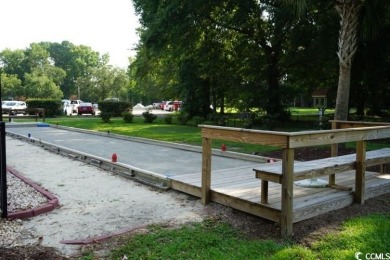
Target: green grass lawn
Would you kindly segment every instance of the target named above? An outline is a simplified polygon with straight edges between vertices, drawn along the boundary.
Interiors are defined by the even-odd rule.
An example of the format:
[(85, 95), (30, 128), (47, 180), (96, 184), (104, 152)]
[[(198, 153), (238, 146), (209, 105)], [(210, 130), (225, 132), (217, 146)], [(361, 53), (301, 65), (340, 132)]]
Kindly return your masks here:
[[(206, 220), (201, 223), (189, 224), (175, 229), (158, 226), (149, 226), (147, 234), (137, 234), (129, 237), (124, 245), (112, 251), (109, 259), (123, 259), (123, 255), (130, 259), (263, 259), (288, 260), (302, 259), (306, 260), (327, 259), (355, 259), (355, 254), (361, 252), (361, 259), (365, 259), (365, 255), (371, 253), (390, 253), (390, 214), (383, 214), (355, 218), (345, 222), (339, 231), (328, 234), (314, 243), (308, 248), (288, 241), (280, 242), (269, 240), (263, 240), (249, 239), (224, 222), (212, 220)], [(94, 253), (90, 252), (82, 259), (94, 259)]]
[[(153, 123), (144, 123), (143, 118), (135, 117), (133, 123), (125, 123), (122, 118), (113, 118), (109, 123), (105, 123), (98, 117), (63, 117), (59, 118), (50, 118), (46, 119), (46, 122), (52, 124), (85, 129), (103, 132), (107, 132), (119, 134), (127, 136), (146, 138), (151, 139), (170, 142), (183, 143), (193, 145), (201, 146), (202, 142), (201, 137), (201, 128), (195, 126), (175, 124), (167, 124), (160, 118)], [(274, 150), (275, 148), (264, 146), (250, 144), (231, 142), (227, 142), (219, 140), (213, 140), (213, 147), (219, 149), (224, 143), (229, 151), (239, 152), (251, 154), (252, 153), (262, 151)]]

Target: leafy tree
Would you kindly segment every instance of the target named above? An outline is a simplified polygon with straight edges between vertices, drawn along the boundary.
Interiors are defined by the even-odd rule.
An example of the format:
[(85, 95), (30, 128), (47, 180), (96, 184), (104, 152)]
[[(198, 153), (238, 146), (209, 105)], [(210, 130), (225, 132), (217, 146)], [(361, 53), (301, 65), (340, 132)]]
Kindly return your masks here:
[(54, 81), (46, 75), (41, 74), (40, 71), (35, 70), (31, 73), (26, 73), (25, 77), (24, 96), (27, 98), (33, 98), (56, 99), (62, 99), (63, 94), (58, 85), (56, 85)]
[(47, 48), (54, 62), (55, 66), (63, 69), (66, 73), (66, 77), (61, 85), (61, 89), (64, 93), (64, 97), (69, 97), (72, 95), (78, 94), (78, 89), (76, 83), (78, 78), (88, 76), (89, 71), (93, 68), (100, 66), (101, 59), (98, 52), (92, 50), (90, 47), (82, 45), (75, 45), (67, 41), (63, 41), (62, 43), (41, 43), (47, 45)]
[(117, 97), (123, 100), (127, 100), (127, 94), (129, 86), (129, 81), (128, 77), (126, 73), (123, 69), (115, 68), (111, 66), (107, 65), (102, 65), (102, 66), (90, 69), (86, 74), (86, 75), (77, 79), (76, 84), (77, 88), (80, 89), (80, 94), (82, 99), (96, 102), (102, 100), (109, 97)]
[(127, 73), (125, 70), (118, 68), (113, 68), (112, 71), (113, 79), (113, 83), (111, 89), (111, 96), (120, 98), (122, 100), (127, 100), (128, 98), (127, 96), (129, 88), (129, 78)]
[[(73, 96), (77, 98), (78, 93), (80, 89), (76, 84), (77, 81), (81, 82), (87, 79), (93, 79), (89, 73), (96, 70), (105, 67), (110, 72), (99, 75), (99, 81), (104, 75), (112, 77), (111, 82), (115, 81), (115, 84), (109, 83), (109, 90), (104, 89), (90, 93), (107, 92), (112, 92), (116, 94), (126, 96), (126, 73), (118, 69), (114, 72), (112, 68), (107, 65), (109, 58), (108, 54), (104, 54), (100, 57), (99, 53), (94, 51), (89, 47), (82, 45), (78, 46), (66, 41), (59, 43), (46, 42), (31, 43), (29, 47), (24, 50), (14, 50), (6, 49), (0, 52), (0, 59), (4, 65), (4, 70), (10, 78), (11, 74), (19, 79), (21, 84), (16, 84), (10, 93), (17, 96), (35, 96), (41, 93), (42, 97), (53, 96), (57, 97), (60, 93), (56, 89), (59, 85), (64, 97), (69, 97)], [(38, 92), (38, 88), (47, 89), (48, 93)], [(93, 85), (94, 81), (87, 83)], [(107, 88), (107, 83), (102, 85)], [(40, 88), (37, 84), (43, 84)], [(97, 88), (103, 83), (101, 81)], [(33, 92), (36, 88), (37, 92)], [(109, 82), (109, 79), (104, 80)]]
[(305, 13), (302, 16), (298, 25), (292, 28), (291, 39), (288, 52), (286, 52), (286, 57), (283, 61), (283, 66), (287, 67), (287, 72), (284, 82), (290, 86), (292, 96), (289, 100), (289, 105), (306, 106), (310, 106), (312, 101), (312, 94), (315, 89), (323, 89), (328, 91), (328, 105), (333, 106), (332, 100), (335, 100), (337, 90), (338, 70), (338, 64), (334, 54), (337, 52), (337, 43), (339, 27), (338, 16), (334, 9), (332, 2), (324, 1), (315, 2), (313, 0)]
[(31, 43), (29, 48), (28, 48), (22, 52), (20, 50), (12, 51), (7, 49), (1, 53), (1, 57), (5, 66), (5, 70), (8, 74), (8, 78), (13, 80), (6, 83), (8, 87), (7, 92), (14, 98), (61, 98), (62, 96), (59, 86), (62, 82), (65, 76), (65, 72), (60, 68), (55, 67), (51, 62), (49, 53), (42, 44)]
[(26, 73), (31, 72), (33, 69), (38, 68), (43, 69), (41, 68), (45, 67), (50, 64), (50, 54), (42, 44), (35, 43), (31, 43), (29, 48), (28, 48), (24, 51), (25, 55), (25, 57), (23, 61), (24, 71)]
[[(389, 6), (389, 1), (385, 0), (372, 1), (358, 0), (334, 0), (333, 2), (340, 19), (340, 27), (338, 45), (339, 49), (337, 54), (339, 59), (339, 76), (335, 112), (335, 119), (342, 120), (347, 120), (348, 118), (350, 93), (351, 71), (353, 59), (358, 48), (358, 40), (360, 21), (363, 8), (368, 12), (365, 13), (365, 26), (371, 30), (376, 27), (378, 21), (381, 21), (381, 17), (376, 16), (376, 14), (383, 14), (383, 10), (386, 10)], [(307, 5), (307, 0), (286, 0), (286, 2), (293, 4), (298, 12), (301, 14)]]
[[(367, 3), (363, 6), (359, 24), (363, 24), (364, 30), (360, 31), (359, 38), (359, 45), (353, 65), (352, 69), (353, 73), (351, 79), (351, 105), (357, 108), (357, 114), (363, 117), (368, 107), (370, 114), (380, 115), (384, 115), (384, 111), (388, 109), (388, 101), (390, 97), (389, 86), (390, 78), (389, 74), (390, 56), (390, 9), (380, 8), (370, 5), (382, 5), (381, 1)], [(364, 24), (372, 24), (372, 19), (377, 20), (374, 26), (364, 26)], [(365, 17), (370, 16), (375, 8), (375, 16), (365, 20)]]
[[(158, 78), (165, 78), (173, 73), (163, 74), (151, 64), (158, 64), (157, 68), (163, 67), (159, 62), (164, 61), (173, 61), (176, 66), (171, 66), (172, 62), (168, 63), (175, 75), (164, 82), (170, 82), (172, 87), (185, 88), (190, 86), (182, 73), (182, 63), (186, 68), (190, 59), (196, 62), (195, 70), (198, 74), (192, 76), (203, 80), (204, 84), (199, 85), (199, 92), (207, 90), (215, 105), (219, 99), (219, 103), (223, 108), (224, 99), (229, 96), (237, 101), (245, 89), (257, 95), (258, 102), (253, 102), (262, 107), (271, 115), (282, 116), (284, 108), (284, 94), (289, 91), (283, 84), (283, 77), (287, 71), (283, 63), (290, 41), (292, 28), (297, 24), (297, 20), (290, 10), (271, 1), (260, 4), (256, 1), (209, 1), (199, 0), (182, 3), (182, 1), (155, 1), (151, 4), (144, 0), (135, 0), (136, 11), (140, 14), (143, 27), (141, 34), (141, 43), (140, 47), (144, 56), (139, 63), (144, 68), (150, 68)], [(204, 98), (204, 108), (211, 102)], [(189, 88), (190, 93), (194, 93), (195, 88)], [(258, 91), (252, 92), (254, 87), (259, 87)], [(145, 69), (140, 71), (150, 71)]]
[(1, 73), (1, 84), (2, 90), (1, 88), (3, 100), (4, 99), (12, 98), (16, 96), (21, 96), (21, 91), (19, 94), (18, 89), (20, 92), (21, 86), (21, 81), (22, 80), (18, 79), (17, 75), (10, 75), (5, 73)]
[(13, 51), (9, 49), (6, 49), (1, 52), (0, 53), (0, 59), (2, 62), (4, 66), (4, 72), (8, 74), (9, 75), (14, 75), (21, 80), (23, 79), (25, 71), (23, 66), (23, 62), (25, 58), (25, 54), (24, 50), (15, 50)]
[(183, 92), (185, 101), (183, 105), (183, 110), (188, 113), (189, 117), (192, 117), (198, 115), (205, 117), (208, 115), (209, 106), (208, 106), (210, 98), (209, 96), (210, 90), (209, 91), (210, 85), (207, 79), (202, 79), (199, 75), (199, 68), (194, 60), (187, 60), (181, 64), (179, 76), (182, 80)]
[(155, 100), (164, 100), (166, 97), (174, 95), (171, 90), (176, 76), (177, 64), (169, 60), (165, 54), (159, 55), (151, 55), (147, 47), (141, 42), (138, 47), (138, 50), (136, 60), (131, 63), (129, 71), (128, 70), (129, 76), (133, 81), (131, 84), (131, 94), (133, 98), (139, 99), (143, 96), (148, 96)]

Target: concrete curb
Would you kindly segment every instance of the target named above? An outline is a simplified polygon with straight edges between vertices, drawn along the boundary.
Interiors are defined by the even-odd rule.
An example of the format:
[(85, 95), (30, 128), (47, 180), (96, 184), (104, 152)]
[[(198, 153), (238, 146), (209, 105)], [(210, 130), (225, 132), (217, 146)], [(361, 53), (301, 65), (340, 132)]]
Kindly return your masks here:
[(7, 216), (8, 219), (22, 219), (29, 218), (43, 214), (49, 212), (53, 210), (57, 207), (59, 206), (59, 202), (58, 198), (51, 193), (35, 183), (31, 180), (20, 173), (20, 172), (13, 168), (9, 166), (7, 166), (7, 170), (12, 174), (23, 181), (24, 182), (32, 187), (39, 192), (44, 196), (48, 198), (50, 200), (44, 205), (42, 205), (38, 207), (26, 210), (16, 212), (8, 213)]

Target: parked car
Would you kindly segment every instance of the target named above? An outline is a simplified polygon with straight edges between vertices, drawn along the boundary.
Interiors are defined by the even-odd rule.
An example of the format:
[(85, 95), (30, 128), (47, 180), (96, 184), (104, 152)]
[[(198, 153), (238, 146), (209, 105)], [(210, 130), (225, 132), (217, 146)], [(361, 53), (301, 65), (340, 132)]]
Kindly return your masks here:
[(92, 105), (94, 109), (95, 115), (100, 115), (101, 111), (100, 111), (97, 103), (92, 103)]
[(164, 106), (163, 110), (168, 111), (172, 111), (173, 109), (173, 101), (167, 101)]
[(164, 107), (166, 103), (166, 101), (162, 101), (159, 105), (159, 109), (164, 110)]
[[(22, 110), (27, 108), (27, 104), (25, 102), (21, 101), (3, 101), (2, 104), (3, 113), (7, 113), (7, 110), (14, 110), (18, 109)], [(23, 112), (25, 111), (20, 111), (21, 114), (25, 113)], [(17, 114), (19, 111), (18, 112), (14, 112), (14, 114)]]
[(181, 109), (183, 102), (181, 101), (174, 101), (173, 108), (176, 112), (177, 111)]
[(103, 100), (106, 101), (111, 101), (116, 102), (120, 101), (119, 98), (107, 98)]
[(160, 104), (160, 102), (156, 102), (152, 104), (153, 109), (159, 109), (160, 107), (161, 102)]
[(81, 103), (83, 103), (83, 101), (79, 100), (72, 100), (70, 101), (71, 109), (72, 113), (78, 113), (78, 108)]
[(182, 102), (180, 101), (167, 101), (164, 107), (165, 112), (166, 111), (178, 111), (180, 109)]
[(92, 103), (81, 103), (80, 105), (79, 103), (77, 114), (78, 112), (78, 115), (86, 114), (90, 114), (95, 115), (95, 108)]

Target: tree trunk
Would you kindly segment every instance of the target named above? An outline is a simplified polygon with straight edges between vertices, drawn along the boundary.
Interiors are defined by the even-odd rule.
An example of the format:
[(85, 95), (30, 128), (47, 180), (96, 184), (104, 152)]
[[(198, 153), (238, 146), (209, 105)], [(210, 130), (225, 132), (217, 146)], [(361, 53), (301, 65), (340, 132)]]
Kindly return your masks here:
[(279, 80), (280, 74), (278, 66), (279, 50), (281, 49), (273, 47), (275, 48), (265, 48), (265, 52), (267, 63), (267, 84), (268, 86), (266, 94), (268, 98), (268, 102), (265, 105), (265, 109), (268, 115), (275, 116), (276, 118), (280, 118), (282, 116), (284, 109), (282, 102), (282, 95)]
[(340, 65), (338, 85), (336, 103), (335, 114), (334, 119), (337, 120), (348, 120), (349, 103), (350, 83), (351, 68), (350, 66), (346, 67)]
[[(225, 113), (225, 101), (224, 103), (225, 99), (223, 94), (221, 97), (220, 95), (220, 114), (224, 115)], [(217, 103), (216, 101), (214, 105), (213, 109), (214, 107), (214, 112), (216, 112), (217, 104)]]
[(357, 41), (358, 21), (359, 13), (361, 9), (361, 0), (338, 0), (335, 7), (341, 18), (340, 24), (339, 47), (338, 55), (340, 68), (339, 71), (339, 77), (337, 94), (335, 112), (335, 120), (348, 120), (350, 86), (351, 68), (352, 61), (357, 49)]

